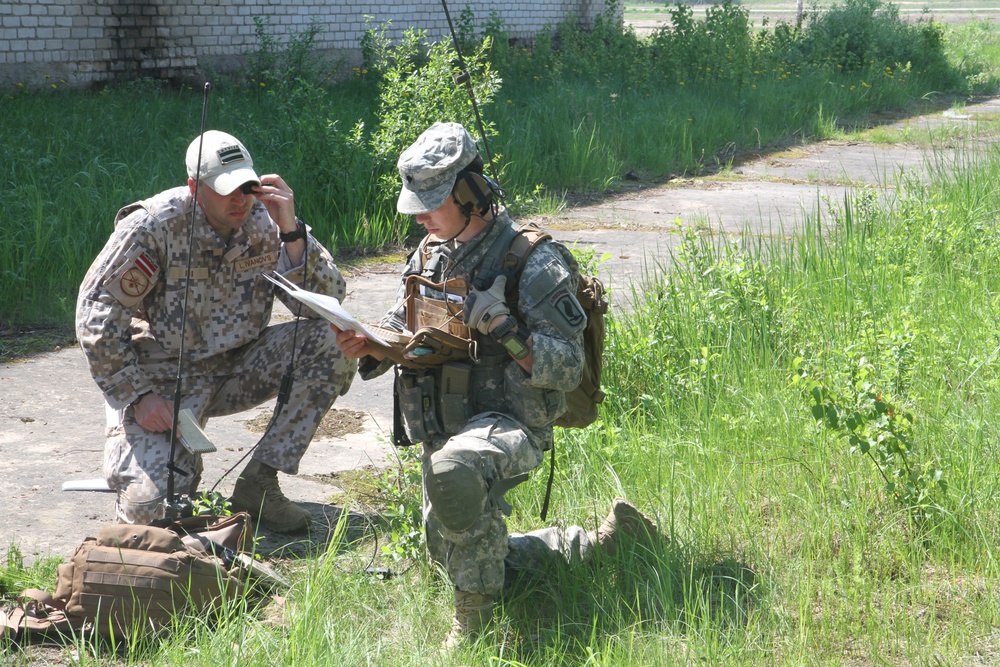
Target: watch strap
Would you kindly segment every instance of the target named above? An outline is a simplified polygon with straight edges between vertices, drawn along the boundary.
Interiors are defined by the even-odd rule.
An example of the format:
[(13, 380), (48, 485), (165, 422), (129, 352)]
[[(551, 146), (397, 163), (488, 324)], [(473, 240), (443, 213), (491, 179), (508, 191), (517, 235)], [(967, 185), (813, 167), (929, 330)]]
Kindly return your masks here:
[(305, 225), (301, 220), (296, 219), (296, 230), (289, 232), (280, 232), (279, 235), (280, 240), (285, 243), (290, 243), (300, 239), (305, 239), (307, 236)]
[(499, 342), (517, 326), (517, 319), (508, 315), (503, 322), (491, 331), (490, 334), (495, 341)]

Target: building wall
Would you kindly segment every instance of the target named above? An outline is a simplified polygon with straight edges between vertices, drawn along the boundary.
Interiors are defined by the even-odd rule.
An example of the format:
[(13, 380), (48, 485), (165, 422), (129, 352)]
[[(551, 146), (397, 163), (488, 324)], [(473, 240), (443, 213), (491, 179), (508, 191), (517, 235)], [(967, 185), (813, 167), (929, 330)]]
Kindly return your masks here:
[[(359, 62), (361, 36), (370, 26), (390, 23), (389, 36), (397, 37), (408, 27), (426, 30), (432, 40), (450, 36), (441, 0), (220, 0), (0, 0), (0, 90), (20, 85), (34, 87), (54, 85), (76, 88), (139, 76), (194, 82), (203, 77), (206, 71), (229, 72), (238, 67), (243, 55), (257, 48), (254, 17), (266, 18), (270, 33), (282, 43), (289, 35), (301, 34), (315, 19), (322, 28), (316, 38), (317, 49), (350, 65)], [(605, 0), (481, 0), (475, 3), (453, 0), (447, 4), (453, 23), (469, 3), (477, 20), (485, 22), (495, 10), (513, 38), (530, 39), (539, 29), (569, 20), (592, 26), (594, 17), (605, 10)]]

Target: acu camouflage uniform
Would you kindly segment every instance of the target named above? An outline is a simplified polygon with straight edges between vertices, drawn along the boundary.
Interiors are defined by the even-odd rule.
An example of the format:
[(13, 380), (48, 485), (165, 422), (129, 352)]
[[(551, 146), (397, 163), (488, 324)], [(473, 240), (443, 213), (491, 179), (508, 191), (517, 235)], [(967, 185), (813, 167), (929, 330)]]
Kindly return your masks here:
[[(575, 297), (579, 267), (563, 245), (546, 241), (527, 257), (518, 285), (518, 329), (530, 331), (533, 344), (533, 370), (529, 376), (492, 337), (478, 335), (478, 362), (465, 362), (470, 370), (468, 391), (460, 397), (441, 387), (449, 383), (446, 369), (417, 370), (400, 367), (397, 372), (397, 391), (406, 434), (411, 441), (423, 443), (424, 517), (429, 556), (444, 567), (457, 590), (488, 595), (498, 594), (504, 583), (505, 570), (546, 569), (555, 558), (570, 561), (585, 557), (593, 542), (582, 528), (552, 528), (523, 535), (508, 535), (504, 517), (511, 509), (502, 495), (540, 465), (553, 440), (552, 423), (566, 410), (565, 393), (579, 383), (583, 360), (582, 333), (586, 317)], [(460, 277), (470, 284), (491, 285), (497, 269), (491, 263), (506, 252), (517, 228), (502, 209), (492, 224), (472, 240), (460, 245), (428, 243), (426, 238), (410, 258), (403, 277), (418, 274), (436, 282)], [(467, 496), (478, 516), (468, 529), (450, 530), (429, 498), (428, 488), (431, 466), (448, 460), (480, 471), (482, 489)], [(401, 332), (405, 327), (405, 291), (401, 284), (396, 304), (380, 325)], [(364, 357), (359, 368), (363, 380), (373, 378), (390, 368), (393, 362)]]
[[(172, 401), (176, 382), (189, 252), (191, 257), (181, 408), (191, 408), (204, 426), (208, 418), (243, 411), (274, 397), (293, 352), (291, 348), (293, 321), (268, 327), (276, 288), (260, 275), (275, 270), (308, 289), (343, 299), (346, 285), (327, 250), (308, 235), (307, 277), (302, 266), (292, 267), (278, 235), (279, 230), (260, 203), (256, 203), (247, 224), (234, 231), (228, 243), (223, 242), (198, 208), (192, 247), (188, 247), (193, 197), (185, 185), (123, 208), (115, 219), (115, 231), (82, 282), (77, 307), (77, 336), (107, 404), (107, 438), (104, 471), (110, 487), (117, 490), (116, 513), (120, 521), (145, 523), (162, 516), (162, 503), (166, 495), (170, 433), (148, 433), (136, 423), (132, 403), (151, 390)], [(356, 365), (342, 356), (327, 322), (304, 309), (296, 339), (294, 384), (289, 401), (254, 453), (254, 458), (288, 474), (297, 472), (298, 464), (326, 411), (350, 386)], [(178, 444), (175, 450), (175, 492), (195, 492), (202, 469), (201, 459)], [(278, 289), (278, 295), (296, 313), (301, 307)]]

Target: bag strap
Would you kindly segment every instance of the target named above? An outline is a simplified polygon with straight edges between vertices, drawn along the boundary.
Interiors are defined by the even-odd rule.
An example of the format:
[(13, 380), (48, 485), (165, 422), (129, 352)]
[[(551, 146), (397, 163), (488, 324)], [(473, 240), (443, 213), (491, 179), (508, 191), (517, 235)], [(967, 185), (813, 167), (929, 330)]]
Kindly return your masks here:
[(0, 611), (0, 637), (7, 637), (16, 643), (35, 634), (45, 635), (51, 632), (62, 634), (68, 633), (72, 628), (83, 627), (78, 618), (75, 623), (65, 612), (65, 601), (39, 589), (30, 588), (25, 590), (19, 595), (15, 605)]
[(19, 597), (21, 601), (29, 600), (39, 604), (59, 610), (65, 610), (66, 601), (55, 597), (49, 593), (38, 589), (30, 588), (24, 590)]

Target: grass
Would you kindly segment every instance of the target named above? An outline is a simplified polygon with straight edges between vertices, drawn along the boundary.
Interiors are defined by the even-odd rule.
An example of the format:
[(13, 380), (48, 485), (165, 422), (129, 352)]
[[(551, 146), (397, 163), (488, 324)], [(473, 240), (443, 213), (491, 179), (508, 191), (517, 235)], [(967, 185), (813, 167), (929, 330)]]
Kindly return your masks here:
[[(997, 515), (997, 373), (1000, 236), (993, 223), (1000, 201), (994, 185), (1000, 175), (1000, 157), (970, 153), (956, 169), (938, 171), (930, 183), (900, 182), (896, 199), (886, 203), (863, 191), (845, 202), (833, 224), (821, 229), (815, 220), (802, 235), (781, 242), (743, 237), (712, 239), (687, 229), (675, 263), (652, 271), (633, 290), (638, 305), (627, 319), (613, 319), (608, 339), (604, 420), (583, 431), (561, 431), (552, 517), (561, 524), (597, 525), (612, 496), (625, 495), (656, 519), (669, 542), (517, 583), (506, 589), (493, 634), (451, 655), (435, 649), (448, 625), (450, 596), (446, 585), (421, 562), (379, 560), (397, 574), (386, 581), (364, 573), (378, 547), (369, 534), (354, 543), (336, 538), (324, 552), (299, 562), (283, 604), (262, 612), (239, 608), (216, 624), (188, 618), (178, 633), (153, 643), (136, 643), (119, 656), (82, 644), (83, 664), (284, 665), (560, 665), (914, 665), (965, 664), (973, 654), (984, 665), (1000, 660)], [(947, 487), (929, 487), (925, 512), (889, 491), (876, 457), (866, 455), (812, 415), (810, 380), (838, 395), (845, 410), (864, 382), (885, 402), (913, 414), (907, 474), (939, 469)], [(537, 529), (544, 474), (512, 491), (512, 530)], [(33, 647), (8, 655), (14, 664), (30, 664)], [(877, 439), (887, 432), (874, 422), (867, 435)]]
[[(932, 151), (929, 183), (901, 180), (891, 200), (862, 189), (843, 203), (830, 224), (814, 219), (794, 238), (777, 229), (763, 241), (751, 236), (716, 239), (685, 228), (676, 261), (653, 269), (630, 295), (637, 304), (627, 318), (611, 319), (606, 354), (604, 419), (584, 431), (560, 431), (552, 519), (594, 528), (614, 496), (625, 495), (656, 519), (669, 542), (517, 583), (505, 591), (496, 630), (474, 646), (446, 655), (435, 649), (448, 627), (450, 590), (422, 561), (384, 559), (397, 576), (381, 580), (364, 572), (378, 548), (369, 534), (357, 542), (335, 539), (324, 553), (298, 562), (283, 605), (265, 614), (242, 609), (214, 624), (189, 618), (183, 632), (117, 654), (81, 644), (79, 664), (416, 665), (923, 665), (996, 664), (1000, 659), (998, 577), (997, 426), (1000, 343), (1000, 234), (996, 227), (1000, 157), (971, 151), (952, 167)], [(513, 531), (538, 529), (545, 474), (511, 491)], [(384, 498), (412, 503), (418, 492), (401, 473), (373, 483)], [(597, 123), (574, 130), (586, 146), (601, 136)], [(13, 664), (30, 664), (33, 653), (0, 649)], [(404, 510), (391, 531), (407, 526)]]

